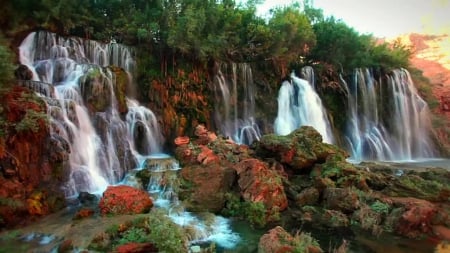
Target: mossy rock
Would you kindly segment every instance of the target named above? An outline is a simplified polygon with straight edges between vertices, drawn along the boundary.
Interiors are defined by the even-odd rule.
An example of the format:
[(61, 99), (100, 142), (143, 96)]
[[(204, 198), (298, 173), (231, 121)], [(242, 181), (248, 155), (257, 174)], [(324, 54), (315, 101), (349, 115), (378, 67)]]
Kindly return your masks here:
[(338, 154), (343, 157), (348, 157), (347, 153), (336, 146), (322, 142), (322, 137), (319, 132), (310, 126), (302, 126), (288, 135), (284, 136), (280, 136), (273, 134), (266, 135), (261, 138), (259, 142), (255, 143), (254, 147), (258, 156), (265, 158), (274, 158), (278, 161), (289, 166), (295, 170), (301, 170), (306, 168), (310, 168), (317, 163), (323, 163), (331, 155), (336, 155)]

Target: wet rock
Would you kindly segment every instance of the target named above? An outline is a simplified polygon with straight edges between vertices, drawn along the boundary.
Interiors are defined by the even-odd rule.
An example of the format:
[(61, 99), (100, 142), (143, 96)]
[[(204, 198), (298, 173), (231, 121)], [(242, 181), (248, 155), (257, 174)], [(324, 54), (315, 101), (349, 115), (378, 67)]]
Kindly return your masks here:
[(268, 164), (256, 159), (247, 159), (234, 166), (237, 172), (238, 178), (238, 182), (242, 197), (247, 201), (252, 202), (263, 202), (268, 212), (269, 216), (277, 213), (286, 209), (288, 205), (287, 199), (282, 182), (282, 178), (277, 171), (270, 170)]
[(264, 158), (274, 158), (283, 164), (289, 165), (293, 170), (300, 170), (312, 167), (316, 162), (324, 162), (328, 156), (335, 154), (340, 154), (345, 157), (348, 157), (348, 154), (333, 145), (323, 143), (321, 135), (313, 128), (309, 126), (303, 126), (286, 136), (278, 136), (274, 134), (265, 135), (254, 145), (257, 155)]
[(20, 64), (18, 68), (14, 71), (14, 76), (15, 74), (16, 79), (21, 80), (32, 80), (33, 78), (33, 73), (26, 65)]
[(180, 136), (176, 138), (175, 139), (174, 141), (175, 145), (179, 146), (182, 145), (189, 144), (190, 140), (189, 137), (185, 136)]
[(160, 251), (155, 247), (155, 245), (151, 243), (141, 243), (131, 242), (121, 245), (117, 246), (114, 252), (115, 253), (155, 253)]
[(180, 199), (185, 201), (187, 208), (192, 211), (207, 211), (216, 213), (221, 211), (224, 207), (226, 201), (225, 194), (231, 190), (236, 178), (236, 173), (234, 169), (228, 167), (224, 167), (218, 164), (210, 164), (206, 167), (199, 165), (192, 165), (183, 167), (180, 172), (182, 180), (181, 188), (179, 194)]
[(336, 228), (349, 226), (350, 222), (348, 217), (343, 213), (339, 211), (333, 210), (325, 210), (321, 218), (321, 223), (327, 226), (328, 227)]
[(326, 188), (323, 193), (323, 197), (326, 208), (330, 209), (335, 210), (341, 211), (345, 213), (353, 212), (354, 210), (358, 209), (360, 205), (359, 196), (355, 191), (350, 188)]
[(86, 192), (80, 192), (78, 196), (78, 199), (82, 205), (86, 206), (90, 206), (97, 205), (99, 198), (94, 194), (93, 194)]
[(258, 248), (258, 253), (268, 253), (291, 252), (307, 252), (316, 253), (323, 252), (319, 245), (317, 241), (309, 235), (304, 233), (297, 234), (296, 236), (293, 236), (287, 232), (281, 227), (277, 226), (261, 237), (259, 241)]
[(298, 204), (300, 206), (308, 205), (312, 205), (317, 204), (319, 199), (320, 193), (316, 188), (311, 187), (309, 188), (308, 188), (299, 193), (296, 198), (296, 204)]
[(95, 211), (93, 209), (84, 207), (80, 209), (75, 213), (74, 219), (82, 219), (90, 217), (94, 215)]
[(103, 194), (102, 198), (100, 200), (99, 207), (102, 215), (111, 214), (136, 214), (148, 212), (153, 205), (153, 203), (149, 195), (146, 191), (140, 190), (129, 186), (122, 185), (118, 186), (109, 186)]

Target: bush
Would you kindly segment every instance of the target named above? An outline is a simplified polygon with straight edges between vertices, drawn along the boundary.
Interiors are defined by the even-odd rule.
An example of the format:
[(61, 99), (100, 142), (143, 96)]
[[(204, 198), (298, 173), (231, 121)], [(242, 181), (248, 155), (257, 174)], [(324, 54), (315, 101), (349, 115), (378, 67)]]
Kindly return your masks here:
[(14, 66), (12, 63), (13, 62), (12, 58), (12, 54), (8, 47), (4, 45), (6, 44), (1, 36), (0, 37), (0, 89), (3, 89), (11, 87), (11, 81), (13, 80)]

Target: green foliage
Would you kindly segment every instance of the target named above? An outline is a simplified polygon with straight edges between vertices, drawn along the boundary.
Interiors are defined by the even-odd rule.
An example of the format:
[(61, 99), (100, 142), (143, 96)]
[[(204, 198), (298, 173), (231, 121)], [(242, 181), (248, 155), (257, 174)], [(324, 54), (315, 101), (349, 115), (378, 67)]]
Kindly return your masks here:
[(381, 214), (385, 214), (385, 215), (389, 213), (390, 207), (388, 204), (381, 202), (377, 200), (369, 206), (374, 211)]
[(46, 113), (38, 112), (34, 110), (29, 109), (25, 111), (27, 112), (26, 113), (22, 120), (15, 125), (15, 128), (17, 132), (21, 132), (32, 131), (33, 133), (37, 133), (40, 129), (41, 125), (40, 124), (42, 121), (46, 123), (48, 122), (48, 117)]
[[(235, 217), (247, 220), (251, 224), (258, 227), (264, 227), (267, 222), (267, 210), (263, 202), (253, 202), (241, 201), (239, 194), (225, 193), (226, 202), (225, 207), (222, 211), (222, 215), (228, 216)], [(274, 221), (278, 217), (273, 217)]]
[(124, 232), (118, 242), (118, 245), (121, 245), (126, 244), (131, 242), (140, 243), (148, 242), (149, 240), (149, 236), (147, 232), (144, 228), (134, 227), (132, 227)]
[(360, 34), (341, 20), (337, 20), (332, 16), (322, 20), (319, 17), (313, 27), (317, 40), (317, 45), (312, 49), (311, 53), (308, 57), (308, 62), (322, 62), (331, 64), (338, 69), (350, 71), (356, 68), (363, 67), (379, 67), (384, 69), (388, 69), (403, 67), (408, 67), (409, 63), (409, 57), (411, 53), (411, 49), (403, 45), (398, 41), (392, 44), (384, 43), (379, 44), (372, 35)]
[(12, 54), (1, 36), (0, 37), (0, 90), (3, 89), (11, 87), (11, 81), (13, 80), (14, 66), (12, 63), (13, 62), (12, 58)]
[(13, 209), (16, 210), (24, 207), (24, 203), (21, 201), (16, 199), (10, 198), (0, 197), (0, 206), (5, 206)]
[(149, 238), (156, 245), (159, 250), (164, 251), (169, 253), (186, 252), (187, 250), (185, 246), (185, 238), (182, 229), (177, 225), (164, 213), (160, 211), (152, 211), (148, 219), (147, 225), (150, 230)]
[(266, 224), (266, 215), (267, 211), (265, 206), (263, 202), (246, 202), (245, 209), (245, 214), (246, 218), (250, 223), (259, 227), (264, 227)]

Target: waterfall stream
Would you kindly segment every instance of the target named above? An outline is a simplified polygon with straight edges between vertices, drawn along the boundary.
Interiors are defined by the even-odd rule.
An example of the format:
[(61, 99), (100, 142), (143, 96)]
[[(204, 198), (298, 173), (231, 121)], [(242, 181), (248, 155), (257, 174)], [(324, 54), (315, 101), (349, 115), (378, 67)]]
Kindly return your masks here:
[(232, 138), (236, 143), (243, 144), (250, 144), (261, 137), (260, 129), (255, 120), (255, 90), (251, 68), (249, 64), (243, 63), (237, 64), (232, 62), (231, 66), (223, 64), (216, 75), (213, 83), (215, 99), (215, 122), (219, 129), (222, 135)]
[(333, 142), (333, 137), (330, 124), (327, 117), (320, 98), (313, 88), (311, 83), (298, 77), (293, 72), (291, 75), (291, 82), (285, 80), (281, 85), (278, 96), (278, 113), (274, 125), (274, 130), (277, 135), (286, 135), (290, 133), (301, 126), (308, 125), (314, 127), (322, 136), (324, 142), (331, 143)]
[(28, 67), (32, 71), (34, 82), (24, 81), (31, 88), (38, 92), (52, 87), (52, 92), (45, 92), (44, 98), (47, 102), (51, 134), (60, 136), (66, 140), (70, 147), (69, 163), (70, 171), (70, 179), (64, 187), (66, 197), (75, 196), (80, 192), (103, 192), (109, 184), (113, 184), (122, 180), (126, 172), (135, 168), (137, 155), (148, 155), (159, 151), (162, 144), (162, 138), (153, 113), (148, 109), (141, 106), (134, 100), (126, 98), (128, 113), (124, 118), (124, 112), (119, 112), (117, 92), (118, 86), (116, 74), (108, 67), (113, 65), (121, 68), (127, 75), (128, 86), (132, 86), (132, 76), (135, 66), (132, 50), (124, 45), (113, 43), (104, 43), (73, 37), (65, 38), (49, 32), (40, 31), (30, 33), (23, 41), (19, 48), (20, 62)]
[(383, 160), (387, 161), (398, 160), (410, 160), (434, 157), (436, 153), (430, 139), (430, 125), (429, 110), (427, 104), (419, 95), (411, 79), (409, 72), (404, 69), (398, 69), (387, 75), (387, 83), (383, 83), (381, 79), (377, 81), (370, 69), (358, 69), (354, 71), (353, 80), (349, 85), (341, 78), (341, 82), (348, 94), (347, 128), (346, 136), (351, 154), (351, 159), (358, 161), (365, 160)]
[[(126, 97), (127, 113), (120, 112), (117, 93), (117, 77), (108, 66), (113, 65), (118, 66), (127, 72), (129, 79), (128, 85), (132, 85), (132, 74), (135, 66), (131, 49), (116, 43), (107, 44), (76, 38), (64, 38), (48, 32), (32, 32), (22, 43), (19, 49), (21, 63), (27, 66), (33, 73), (33, 81), (21, 81), (23, 85), (32, 89), (42, 96), (47, 103), (51, 134), (61, 136), (70, 146), (69, 164), (70, 170), (70, 179), (63, 187), (66, 197), (76, 197), (81, 192), (102, 193), (110, 184), (125, 184), (141, 188), (135, 176), (137, 172), (144, 169), (149, 171), (151, 175), (147, 190), (152, 196), (157, 207), (166, 209), (172, 220), (182, 227), (192, 227), (190, 237), (191, 244), (213, 242), (224, 248), (233, 248), (241, 238), (230, 229), (230, 220), (210, 213), (208, 225), (198, 215), (185, 211), (176, 194), (178, 178), (177, 173), (180, 167), (174, 158), (162, 153), (163, 139), (156, 115), (149, 109), (139, 104), (136, 100)], [(86, 95), (101, 94), (96, 101), (89, 101)], [(107, 106), (100, 106), (104, 100)], [(245, 115), (251, 115), (250, 111)]]

